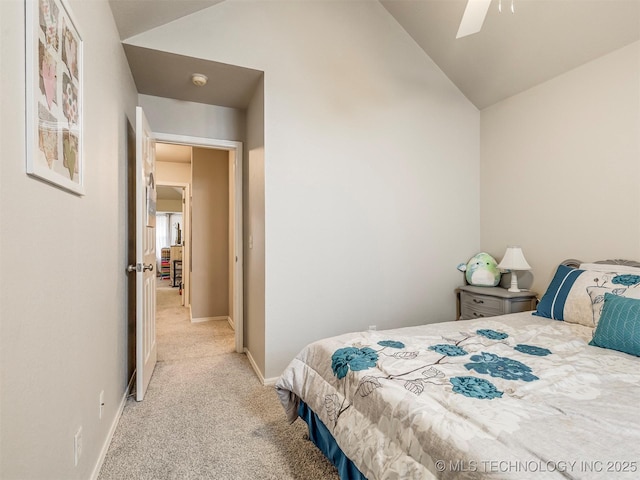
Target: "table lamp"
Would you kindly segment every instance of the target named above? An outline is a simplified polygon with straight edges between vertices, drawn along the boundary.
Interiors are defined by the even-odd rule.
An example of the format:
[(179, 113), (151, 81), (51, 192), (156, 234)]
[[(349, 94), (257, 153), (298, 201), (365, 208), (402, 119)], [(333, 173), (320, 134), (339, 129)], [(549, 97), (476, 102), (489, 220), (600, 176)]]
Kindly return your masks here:
[(502, 261), (497, 266), (499, 269), (511, 271), (511, 284), (508, 290), (510, 292), (518, 292), (522, 291), (518, 288), (517, 277), (517, 270), (530, 270), (531, 266), (527, 262), (523, 254), (522, 249), (518, 246), (508, 246)]

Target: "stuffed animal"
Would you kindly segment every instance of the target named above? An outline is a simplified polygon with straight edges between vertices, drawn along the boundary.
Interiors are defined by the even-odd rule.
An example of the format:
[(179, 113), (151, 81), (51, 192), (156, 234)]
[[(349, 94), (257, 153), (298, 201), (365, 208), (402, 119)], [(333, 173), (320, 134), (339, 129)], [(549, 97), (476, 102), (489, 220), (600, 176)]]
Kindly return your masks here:
[(466, 264), (462, 263), (458, 265), (457, 269), (465, 273), (466, 281), (471, 285), (480, 286), (495, 286), (499, 284), (501, 276), (496, 260), (490, 255), (484, 252), (481, 252), (472, 257)]

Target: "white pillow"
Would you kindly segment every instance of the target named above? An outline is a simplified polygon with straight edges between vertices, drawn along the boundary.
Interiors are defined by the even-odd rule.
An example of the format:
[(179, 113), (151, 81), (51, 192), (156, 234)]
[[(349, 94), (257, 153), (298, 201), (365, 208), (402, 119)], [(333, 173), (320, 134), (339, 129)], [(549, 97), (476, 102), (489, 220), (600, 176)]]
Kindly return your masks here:
[(599, 320), (605, 293), (609, 293), (632, 298), (640, 298), (640, 269), (630, 273), (618, 271), (615, 265), (606, 265), (604, 271), (576, 269), (563, 265), (559, 265), (549, 286), (537, 306), (535, 315), (582, 325), (593, 328)]
[(640, 275), (640, 267), (636, 267), (625, 265), (604, 264), (596, 263), (583, 263), (578, 267), (582, 270), (588, 270), (600, 272), (611, 273), (624, 273), (635, 274)]

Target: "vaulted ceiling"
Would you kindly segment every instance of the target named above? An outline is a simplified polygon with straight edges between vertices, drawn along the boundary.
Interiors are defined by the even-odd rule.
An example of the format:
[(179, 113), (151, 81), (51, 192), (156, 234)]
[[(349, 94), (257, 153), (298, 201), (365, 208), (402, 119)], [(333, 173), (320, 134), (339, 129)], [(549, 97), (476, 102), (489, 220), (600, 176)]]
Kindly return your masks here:
[[(510, 12), (511, 0), (503, 0), (502, 14), (498, 10), (499, 0), (493, 0), (481, 32), (459, 39), (455, 37), (468, 0), (379, 0), (382, 5), (474, 105), (481, 109), (572, 69), (580, 65), (640, 39), (640, 0), (513, 0), (515, 14)], [(245, 108), (260, 73), (254, 70), (144, 49), (127, 44), (125, 49), (139, 93), (239, 108)], [(222, 0), (109, 0), (122, 40), (206, 8), (215, 8)], [(210, 78), (216, 78), (218, 98), (202, 97), (202, 93), (176, 81), (176, 74), (188, 79), (193, 71), (206, 71)], [(160, 66), (174, 74), (157, 76), (149, 73)]]

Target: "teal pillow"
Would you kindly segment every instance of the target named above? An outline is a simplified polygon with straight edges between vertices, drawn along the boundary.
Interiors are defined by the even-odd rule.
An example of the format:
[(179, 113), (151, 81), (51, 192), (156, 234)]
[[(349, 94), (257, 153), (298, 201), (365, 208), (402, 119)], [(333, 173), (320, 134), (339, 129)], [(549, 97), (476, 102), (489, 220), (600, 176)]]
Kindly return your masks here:
[(595, 330), (593, 338), (589, 344), (591, 345), (623, 352), (640, 357), (640, 300), (636, 299), (623, 297), (605, 292), (604, 299), (604, 303), (600, 320)]
[(555, 275), (533, 314), (539, 316), (557, 320), (565, 320), (565, 305), (580, 301), (569, 295), (572, 288), (577, 279), (586, 271), (560, 264), (557, 269)]

